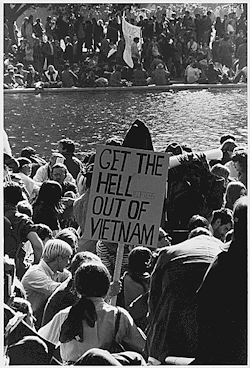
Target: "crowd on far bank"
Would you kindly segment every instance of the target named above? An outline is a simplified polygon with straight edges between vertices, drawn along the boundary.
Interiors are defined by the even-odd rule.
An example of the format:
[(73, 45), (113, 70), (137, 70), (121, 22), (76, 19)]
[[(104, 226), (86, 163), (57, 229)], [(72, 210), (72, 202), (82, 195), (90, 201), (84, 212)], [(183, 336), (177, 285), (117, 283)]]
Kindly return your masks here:
[(141, 39), (135, 37), (131, 46), (132, 69), (125, 63), (123, 56), (125, 41), (122, 29), (121, 13), (111, 14), (106, 24), (102, 19), (86, 18), (84, 11), (80, 9), (78, 16), (73, 20), (65, 14), (54, 18), (48, 17), (44, 26), (39, 18), (34, 21), (33, 14), (24, 19), (21, 29), (21, 38), (16, 37), (16, 42), (10, 41), (7, 21), (4, 25), (4, 88), (56, 88), (61, 87), (136, 86), (153, 84), (160, 85), (167, 85), (177, 80), (187, 83), (234, 83), (247, 81), (247, 16), (244, 11), (237, 15), (234, 11), (224, 15), (222, 20), (219, 15), (215, 18), (213, 13), (209, 10), (203, 13), (191, 14), (187, 9), (181, 16), (173, 12), (169, 15), (163, 12), (159, 16), (153, 15), (148, 17), (144, 14), (134, 18), (126, 14), (127, 19), (130, 23), (141, 27)]
[[(95, 162), (95, 153), (83, 153), (81, 160), (76, 157), (75, 142), (67, 138), (61, 139), (49, 157), (43, 157), (43, 152), (37, 153), (33, 147), (24, 147), (19, 154), (13, 155), (7, 134), (3, 131), (4, 135), (4, 284), (4, 357), (6, 365), (154, 365), (179, 364), (179, 357), (181, 363), (200, 365), (247, 365), (247, 359), (247, 190), (247, 147), (242, 146), (234, 135), (225, 132), (217, 143), (219, 149), (197, 153), (195, 148), (169, 140), (164, 152), (169, 152), (168, 186), (162, 204), (158, 209), (161, 221), (154, 248), (145, 247), (135, 241), (124, 245), (121, 275), (116, 279), (114, 274), (118, 244), (102, 239), (88, 239), (85, 225)], [(114, 163), (123, 148), (147, 151), (153, 153), (154, 149), (150, 132), (145, 124), (137, 119), (123, 137), (110, 137), (105, 143), (108, 150), (114, 152)]]

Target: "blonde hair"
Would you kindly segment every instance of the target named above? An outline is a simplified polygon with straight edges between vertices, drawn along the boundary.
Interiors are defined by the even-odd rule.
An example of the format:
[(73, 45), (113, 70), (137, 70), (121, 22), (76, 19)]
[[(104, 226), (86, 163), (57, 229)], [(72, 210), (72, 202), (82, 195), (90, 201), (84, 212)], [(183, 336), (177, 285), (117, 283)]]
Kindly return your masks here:
[(45, 262), (48, 263), (54, 261), (56, 257), (61, 256), (71, 256), (73, 253), (72, 249), (70, 245), (64, 241), (59, 239), (50, 239), (52, 240), (48, 240), (43, 251), (42, 257)]

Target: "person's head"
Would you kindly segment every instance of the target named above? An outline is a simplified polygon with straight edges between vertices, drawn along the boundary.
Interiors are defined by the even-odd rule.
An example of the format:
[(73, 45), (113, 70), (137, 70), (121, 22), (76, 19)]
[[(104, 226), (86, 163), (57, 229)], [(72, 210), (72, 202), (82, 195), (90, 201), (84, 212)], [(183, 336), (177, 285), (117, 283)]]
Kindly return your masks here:
[(70, 65), (67, 63), (66, 63), (63, 68), (65, 71), (69, 70), (70, 69)]
[[(68, 153), (73, 154), (75, 151), (75, 144), (73, 140), (66, 138), (65, 139), (61, 139), (58, 143), (58, 149), (59, 153), (64, 154), (64, 153)], [(65, 64), (68, 65), (70, 64)]]
[(92, 262), (83, 263), (79, 266), (76, 272), (74, 277), (75, 287), (77, 291), (81, 296), (90, 297), (102, 297), (106, 296), (110, 286), (111, 277), (108, 270), (104, 264), (100, 262), (90, 261)]
[(137, 246), (131, 250), (128, 256), (128, 269), (131, 273), (138, 274), (142, 274), (149, 271), (151, 265), (152, 257), (152, 253), (149, 248), (141, 246)]
[(238, 199), (235, 203), (233, 210), (233, 220), (234, 222), (233, 227), (234, 231), (233, 235), (233, 239), (236, 240), (242, 241), (242, 242), (247, 240), (247, 217), (248, 198), (247, 196), (243, 196)]
[(66, 44), (71, 42), (71, 40), (69, 36), (66, 36), (65, 38), (65, 42)]
[(55, 181), (49, 180), (47, 181), (42, 183), (41, 187), (40, 188), (36, 202), (39, 203), (44, 203), (53, 207), (58, 205), (62, 197), (62, 189), (61, 185), (57, 182)]
[(47, 263), (54, 272), (56, 271), (63, 272), (63, 271), (68, 265), (70, 261), (70, 259), (73, 253), (72, 249), (70, 245), (64, 241), (59, 239), (52, 239), (47, 241), (44, 248), (42, 255), (42, 259)]
[(225, 155), (227, 155), (229, 160), (230, 160), (233, 154), (234, 149), (238, 146), (237, 145), (234, 140), (230, 139), (228, 139), (224, 141), (223, 142), (221, 146), (221, 149), (223, 153), (223, 157), (225, 157)]
[(116, 136), (109, 138), (105, 141), (105, 145), (117, 146), (121, 146), (122, 142), (122, 141), (123, 140), (118, 137), (114, 137)]
[(9, 182), (11, 183), (7, 183), (4, 187), (4, 202), (7, 204), (17, 205), (17, 203), (21, 201), (26, 199), (23, 193), (22, 189), (19, 184), (14, 182)]
[(226, 233), (232, 228), (233, 223), (232, 212), (229, 208), (224, 208), (213, 212), (212, 220), (211, 221), (211, 225), (213, 230), (213, 234), (214, 236), (222, 241), (224, 241)]
[(18, 164), (19, 162), (19, 167), (18, 171), (26, 175), (26, 176), (30, 176), (31, 174), (32, 161), (29, 159), (25, 157), (20, 157), (22, 158), (17, 158)]
[(26, 147), (21, 150), (21, 154), (20, 155), (21, 157), (25, 157), (29, 159), (31, 156), (36, 154), (36, 152), (34, 148), (27, 146), (29, 147)]
[(29, 217), (31, 218), (33, 214), (33, 211), (32, 206), (27, 200), (23, 200), (23, 201), (18, 202), (17, 207), (18, 212), (21, 213), (25, 214)]
[(246, 173), (247, 167), (247, 151), (245, 150), (237, 150), (236, 152), (235, 150), (232, 156), (232, 160), (236, 169), (240, 174), (245, 173)]
[(42, 339), (37, 336), (26, 336), (14, 344), (9, 346), (7, 353), (10, 359), (10, 365), (49, 365), (49, 359), (48, 348), (46, 344)]
[(164, 229), (160, 227), (159, 229), (159, 233), (158, 238), (157, 248), (161, 248), (166, 246), (170, 246), (171, 244), (171, 240), (172, 240), (171, 238)]
[(189, 221), (188, 225), (188, 229), (190, 233), (193, 229), (200, 227), (204, 228), (209, 229), (209, 221), (204, 217), (198, 214), (194, 215), (193, 215)]
[(202, 235), (212, 236), (212, 234), (207, 228), (203, 227), (197, 227), (190, 231), (190, 232), (188, 236), (188, 239), (190, 239), (197, 236)]
[(55, 237), (55, 239), (59, 239), (64, 241), (70, 245), (72, 249), (74, 255), (76, 253), (78, 245), (78, 239), (76, 235), (70, 230), (67, 228), (63, 228), (65, 229), (60, 230)]
[(230, 170), (225, 166), (219, 163), (218, 163), (211, 167), (211, 173), (213, 173), (213, 174), (223, 178), (225, 182), (225, 187), (226, 187), (228, 183), (228, 179), (230, 174)]
[(53, 233), (49, 226), (46, 225), (41, 223), (42, 224), (35, 224), (33, 227), (33, 232), (34, 230), (43, 242), (44, 246), (45, 245), (47, 241), (53, 238)]
[(57, 182), (61, 185), (63, 184), (66, 178), (67, 174), (68, 171), (66, 166), (65, 165), (61, 163), (58, 163), (52, 166), (51, 175), (51, 179)]
[(53, 152), (50, 157), (49, 162), (49, 166), (51, 167), (57, 163), (64, 163), (65, 159), (65, 158), (61, 153)]
[(29, 65), (27, 69), (28, 71), (34, 73), (35, 71), (35, 70), (33, 66), (34, 65)]
[(139, 39), (140, 38), (136, 37), (132, 40), (136, 43), (139, 43)]
[(174, 155), (178, 155), (183, 154), (183, 152), (182, 148), (178, 143), (174, 142), (170, 144), (166, 147), (165, 152), (170, 153), (174, 156)]
[(27, 300), (23, 298), (19, 297), (14, 297), (14, 299), (11, 305), (12, 309), (14, 309), (17, 313), (18, 311), (22, 313), (26, 316), (24, 320), (27, 324), (33, 328), (34, 326), (35, 317), (34, 317), (31, 305), (31, 303)]
[(82, 263), (93, 262), (98, 262), (102, 263), (101, 259), (95, 254), (89, 251), (81, 251), (83, 252), (76, 253), (73, 258), (70, 265), (69, 269), (73, 277), (79, 267)]
[(242, 196), (246, 195), (247, 192), (246, 189), (245, 185), (239, 181), (233, 181), (229, 183), (226, 189), (225, 197), (225, 201), (226, 201), (225, 207), (230, 209), (233, 210), (234, 202), (235, 204), (236, 200)]
[(55, 69), (54, 65), (49, 65), (48, 67), (48, 71), (51, 73), (55, 73), (56, 70)]
[(24, 66), (22, 63), (17, 63), (16, 65), (18, 73), (19, 72), (21, 72), (23, 70)]

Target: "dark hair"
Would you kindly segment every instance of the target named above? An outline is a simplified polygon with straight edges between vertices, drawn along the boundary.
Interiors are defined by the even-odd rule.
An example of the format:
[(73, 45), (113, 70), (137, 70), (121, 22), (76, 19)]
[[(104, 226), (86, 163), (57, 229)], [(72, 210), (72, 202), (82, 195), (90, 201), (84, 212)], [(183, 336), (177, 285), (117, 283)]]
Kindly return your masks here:
[(230, 134), (225, 134), (221, 136), (220, 140), (220, 144), (223, 144), (226, 140), (230, 139), (234, 141), (236, 141), (236, 140), (235, 136), (234, 136)]
[(235, 151), (232, 156), (232, 161), (234, 162), (238, 162), (242, 169), (242, 172), (246, 172), (247, 166), (247, 151), (245, 150), (238, 150), (240, 151)]
[(241, 243), (236, 242), (237, 252), (239, 251), (238, 246), (240, 244), (244, 247), (244, 241), (246, 245), (247, 243), (247, 230), (248, 220), (247, 222), (248, 214), (248, 198), (247, 196), (243, 196), (238, 199), (235, 203), (233, 211), (233, 217), (234, 221), (233, 228), (234, 229), (233, 236), (233, 241), (238, 241)]
[(75, 149), (75, 145), (74, 141), (68, 138), (64, 138), (66, 139), (61, 139), (58, 143), (62, 145), (63, 151), (67, 152), (68, 153), (74, 153)]
[(70, 272), (71, 272), (73, 276), (77, 270), (82, 263), (85, 262), (93, 262), (91, 261), (97, 262), (101, 262), (101, 259), (95, 254), (89, 251), (81, 251), (83, 252), (76, 253), (73, 258), (71, 262), (70, 268)]
[(21, 200), (23, 201), (18, 202), (17, 207), (18, 212), (25, 214), (30, 217), (32, 217), (33, 212), (31, 204), (26, 200)]
[(132, 273), (142, 274), (147, 271), (149, 270), (152, 257), (152, 253), (149, 248), (141, 246), (137, 246), (131, 250), (128, 256), (128, 270)]
[(213, 216), (211, 222), (211, 224), (214, 224), (218, 218), (219, 219), (221, 220), (221, 225), (227, 224), (230, 223), (232, 224), (233, 223), (233, 219), (232, 212), (230, 209), (226, 208), (223, 208), (219, 210), (213, 212)]
[(23, 166), (27, 165), (31, 165), (32, 163), (33, 162), (29, 159), (25, 157), (19, 157), (21, 158), (17, 158), (18, 164), (19, 162), (19, 166), (18, 170), (20, 171), (23, 167)]
[(70, 230), (66, 228), (61, 230), (56, 234), (55, 238), (58, 239), (62, 240), (69, 244), (71, 247), (73, 251), (73, 254), (75, 254), (78, 246), (78, 240), (75, 234)]
[(34, 148), (30, 147), (26, 147), (22, 149), (21, 153), (21, 157), (25, 157), (30, 158), (30, 156), (35, 154), (36, 152)]
[(190, 232), (188, 236), (188, 239), (190, 239), (197, 236), (201, 235), (205, 235), (212, 236), (212, 234), (207, 228), (203, 227), (197, 227), (190, 231)]
[(46, 225), (41, 223), (42, 224), (36, 224), (33, 226), (33, 230), (35, 231), (42, 241), (43, 241), (47, 238), (52, 239), (53, 235), (52, 231), (49, 226)]
[(209, 222), (206, 218), (202, 216), (197, 214), (198, 215), (193, 215), (189, 221), (188, 226), (188, 230), (191, 231), (196, 228), (200, 227), (204, 228), (209, 229)]
[(70, 309), (68, 316), (62, 325), (59, 340), (62, 344), (74, 340), (75, 339), (83, 343), (83, 326), (82, 322), (85, 321), (92, 328), (94, 327), (97, 320), (97, 315), (94, 303), (89, 297), (104, 297), (108, 292), (110, 284), (110, 275), (105, 265), (100, 262), (89, 262), (85, 263), (82, 263), (78, 268), (75, 274), (74, 281), (77, 292), (81, 295), (81, 299)]
[(43, 182), (41, 186), (35, 203), (36, 205), (43, 204), (47, 205), (47, 207), (55, 209), (59, 212), (63, 211), (62, 210), (61, 202), (62, 193), (62, 189), (61, 185), (57, 182), (55, 181), (50, 180)]
[(14, 182), (9, 182), (11, 183), (7, 183), (4, 187), (4, 202), (9, 203), (7, 204), (17, 205), (17, 203), (25, 199), (23, 195), (23, 193), (22, 189), (19, 184), (18, 184)]

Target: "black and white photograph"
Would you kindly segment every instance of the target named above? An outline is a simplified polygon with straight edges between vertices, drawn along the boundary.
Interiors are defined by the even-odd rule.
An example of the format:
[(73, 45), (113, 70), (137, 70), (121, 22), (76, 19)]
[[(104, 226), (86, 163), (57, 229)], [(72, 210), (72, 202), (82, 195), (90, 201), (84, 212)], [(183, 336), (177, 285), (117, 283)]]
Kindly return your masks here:
[(2, 136), (3, 158), (3, 255), (4, 259), (3, 308), (4, 331), (2, 365), (120, 366), (191, 365), (248, 365), (248, 306), (247, 293), (248, 195), (247, 190), (248, 132), (247, 33), (248, 3), (72, 3), (2, 3), (3, 36), (3, 121)]

